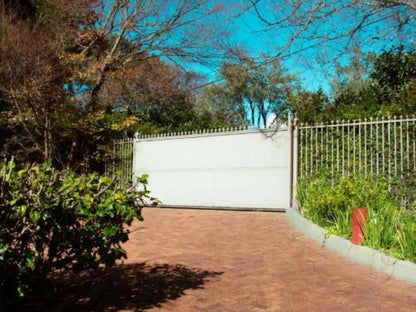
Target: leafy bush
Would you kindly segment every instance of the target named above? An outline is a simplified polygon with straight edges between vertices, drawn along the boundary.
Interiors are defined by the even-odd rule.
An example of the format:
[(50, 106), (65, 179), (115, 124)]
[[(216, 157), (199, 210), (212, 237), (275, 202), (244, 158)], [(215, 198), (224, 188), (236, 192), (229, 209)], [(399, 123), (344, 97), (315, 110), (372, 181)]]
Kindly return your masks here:
[(96, 269), (100, 266), (112, 267), (117, 259), (126, 258), (126, 253), (121, 244), (128, 240), (129, 231), (124, 225), (130, 225), (134, 218), (142, 220), (141, 211), (147, 200), (154, 202), (146, 188), (146, 176), (139, 178), (140, 190), (136, 191), (134, 186), (127, 190), (121, 189), (118, 185), (118, 179), (92, 174), (79, 176), (71, 172), (59, 172), (47, 165), (34, 165), (19, 170), (14, 161), (0, 164), (0, 303), (9, 303), (19, 297), (26, 297), (33, 294), (34, 290), (44, 289), (51, 286), (47, 276), (56, 270), (70, 269), (76, 271), (89, 268)]
[(394, 199), (399, 202), (401, 207), (406, 210), (410, 211), (416, 216), (416, 171), (408, 171), (403, 173), (400, 177), (398, 177), (394, 180), (392, 184), (391, 193)]
[(330, 232), (348, 239), (351, 235), (351, 217), (353, 208), (367, 208), (367, 221), (364, 228), (365, 239), (364, 245), (384, 251), (399, 258), (416, 261), (416, 216), (408, 209), (401, 208), (402, 197), (391, 191), (391, 186), (384, 180), (372, 181), (364, 179), (343, 177), (332, 179), (324, 177), (300, 181), (298, 188), (298, 198), (301, 205), (301, 211), (307, 218), (325, 228)]

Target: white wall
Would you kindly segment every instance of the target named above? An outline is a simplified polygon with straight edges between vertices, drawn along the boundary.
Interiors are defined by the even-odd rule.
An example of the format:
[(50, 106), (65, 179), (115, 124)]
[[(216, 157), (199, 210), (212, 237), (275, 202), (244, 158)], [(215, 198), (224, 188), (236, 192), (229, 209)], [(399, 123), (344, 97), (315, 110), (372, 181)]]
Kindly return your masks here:
[(148, 139), (136, 139), (134, 146), (134, 175), (149, 174), (149, 188), (153, 196), (157, 197), (166, 206), (190, 206), (244, 208), (285, 208), (289, 206), (289, 131), (281, 131), (277, 132), (241, 131), (210, 134)]

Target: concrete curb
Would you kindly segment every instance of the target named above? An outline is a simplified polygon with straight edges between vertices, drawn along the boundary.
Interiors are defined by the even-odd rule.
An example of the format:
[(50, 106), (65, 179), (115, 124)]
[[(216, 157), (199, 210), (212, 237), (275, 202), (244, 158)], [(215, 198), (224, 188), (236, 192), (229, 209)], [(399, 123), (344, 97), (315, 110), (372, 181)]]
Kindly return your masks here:
[(295, 228), (321, 245), (334, 251), (349, 259), (401, 280), (416, 284), (416, 263), (400, 260), (390, 256), (388, 256), (381, 252), (367, 247), (352, 244), (350, 241), (332, 234), (300, 215), (298, 211), (292, 208), (288, 208), (286, 211), (286, 216)]

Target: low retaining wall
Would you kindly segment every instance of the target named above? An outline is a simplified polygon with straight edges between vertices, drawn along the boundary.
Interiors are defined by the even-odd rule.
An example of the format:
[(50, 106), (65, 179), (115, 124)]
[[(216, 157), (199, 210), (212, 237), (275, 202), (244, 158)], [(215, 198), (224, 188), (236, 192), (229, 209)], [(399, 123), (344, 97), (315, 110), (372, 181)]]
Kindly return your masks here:
[(381, 252), (367, 247), (352, 244), (350, 241), (330, 233), (329, 232), (300, 215), (298, 211), (292, 208), (288, 208), (286, 211), (286, 216), (294, 227), (304, 234), (323, 246), (328, 248), (336, 252), (349, 259), (372, 268), (376, 270), (402, 280), (416, 284), (416, 264), (412, 262), (400, 260), (390, 256), (388, 256)]

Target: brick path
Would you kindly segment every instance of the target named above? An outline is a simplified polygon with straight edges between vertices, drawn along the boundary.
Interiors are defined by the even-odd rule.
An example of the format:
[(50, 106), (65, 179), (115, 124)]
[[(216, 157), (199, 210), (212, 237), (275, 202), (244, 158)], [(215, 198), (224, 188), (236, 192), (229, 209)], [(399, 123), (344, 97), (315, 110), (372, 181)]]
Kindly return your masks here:
[[(272, 213), (158, 209), (146, 209), (143, 214), (146, 221), (134, 224), (129, 242), (125, 245), (129, 258), (124, 264), (96, 282), (94, 300), (95, 310), (122, 311), (301, 311), (416, 311), (416, 286), (393, 279), (345, 259), (333, 252), (318, 245), (291, 227), (283, 213)], [(107, 282), (115, 277), (115, 281)]]

